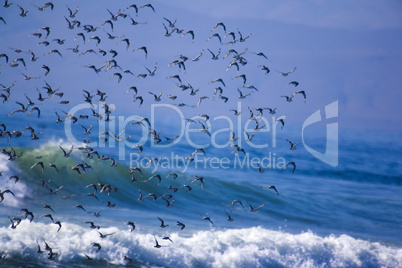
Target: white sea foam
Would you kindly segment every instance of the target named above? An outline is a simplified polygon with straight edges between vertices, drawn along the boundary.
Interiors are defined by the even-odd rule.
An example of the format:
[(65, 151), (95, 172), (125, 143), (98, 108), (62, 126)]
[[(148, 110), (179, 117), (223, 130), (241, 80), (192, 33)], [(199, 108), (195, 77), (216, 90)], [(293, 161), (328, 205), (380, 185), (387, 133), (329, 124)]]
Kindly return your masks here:
[(25, 196), (30, 194), (27, 186), (20, 180), (16, 184), (14, 180), (9, 181), (9, 178), (14, 175), (20, 176), (18, 171), (12, 164), (5, 155), (0, 155), (0, 171), (3, 171), (0, 180), (0, 190), (2, 191), (7, 190), (11, 190), (15, 196), (9, 193), (4, 194), (4, 199), (1, 203), (2, 206), (17, 207), (21, 206), (21, 201)]
[[(173, 233), (169, 235), (173, 243), (158, 236), (136, 230), (132, 233), (122, 225), (122, 229), (116, 227), (102, 228), (98, 230), (105, 234), (114, 233), (106, 238), (100, 238), (98, 231), (65, 222), (59, 233), (56, 232), (58, 225), (30, 222), (24, 219), (21, 224), (14, 230), (4, 227), (0, 228), (0, 242), (2, 250), (8, 253), (7, 259), (17, 255), (23, 258), (33, 258), (39, 261), (47, 260), (47, 254), (36, 254), (38, 240), (44, 250), (44, 239), (59, 255), (54, 262), (68, 263), (86, 259), (84, 253), (91, 257), (96, 261), (103, 260), (113, 264), (126, 264), (123, 256), (127, 256), (143, 264), (171, 267), (263, 267), (271, 266), (282, 267), (322, 267), (326, 266), (335, 267), (402, 267), (402, 249), (388, 247), (381, 244), (355, 239), (347, 235), (322, 237), (310, 232), (294, 234), (268, 230), (261, 227), (256, 227), (245, 229), (235, 229), (219, 231), (201, 231), (187, 237), (179, 233)], [(98, 253), (92, 243), (99, 243), (102, 248)], [(159, 242), (162, 248), (155, 248), (155, 237)]]
[(38, 154), (41, 154), (48, 153), (56, 151), (60, 151), (59, 146), (63, 148), (67, 151), (74, 145), (75, 147), (84, 146), (86, 145), (83, 143), (72, 144), (71, 142), (65, 139), (63, 139), (59, 137), (53, 137), (47, 141), (32, 151)]

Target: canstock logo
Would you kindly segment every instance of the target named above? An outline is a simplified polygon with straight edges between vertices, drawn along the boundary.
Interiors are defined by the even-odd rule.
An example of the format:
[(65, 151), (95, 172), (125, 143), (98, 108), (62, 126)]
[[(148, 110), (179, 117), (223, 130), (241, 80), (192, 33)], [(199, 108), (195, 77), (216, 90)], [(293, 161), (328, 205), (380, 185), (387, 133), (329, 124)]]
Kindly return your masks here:
[[(338, 123), (332, 123), (326, 124), (326, 149), (325, 153), (318, 152), (307, 145), (304, 141), (304, 129), (309, 126), (315, 123), (319, 122), (323, 120), (321, 116), (321, 110), (317, 110), (317, 111), (307, 118), (303, 124), (302, 129), (302, 139), (304, 146), (308, 152), (318, 159), (327, 164), (334, 167), (338, 166), (338, 138), (339, 140), (338, 131)], [(338, 117), (338, 100), (332, 103), (325, 106), (325, 120)]]

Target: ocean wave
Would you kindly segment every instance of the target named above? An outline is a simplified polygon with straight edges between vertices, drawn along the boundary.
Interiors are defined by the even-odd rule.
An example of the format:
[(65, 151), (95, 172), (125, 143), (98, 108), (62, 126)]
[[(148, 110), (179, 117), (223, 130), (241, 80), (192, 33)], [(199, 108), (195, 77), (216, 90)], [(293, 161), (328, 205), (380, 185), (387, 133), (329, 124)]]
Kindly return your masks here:
[[(24, 219), (19, 226), (14, 230), (4, 227), (0, 228), (1, 250), (6, 257), (0, 261), (9, 264), (40, 264), (45, 266), (62, 265), (84, 266), (88, 265), (101, 264), (125, 265), (129, 264), (124, 255), (133, 260), (133, 265), (147, 267), (154, 266), (171, 267), (304, 267), (402, 267), (402, 249), (389, 247), (383, 245), (353, 238), (346, 235), (321, 237), (309, 231), (298, 234), (294, 234), (257, 227), (241, 229), (200, 231), (188, 236), (176, 232), (169, 235), (170, 240), (163, 239), (164, 233), (158, 235), (147, 233), (145, 229), (138, 228), (132, 232), (128, 229), (112, 227), (95, 230), (69, 223), (64, 223), (59, 233), (48, 230), (58, 229), (52, 224), (34, 223)], [(45, 252), (45, 242), (52, 248), (54, 253), (59, 254), (52, 260), (48, 260), (48, 252), (37, 254), (38, 244)], [(112, 234), (105, 238), (101, 238), (98, 231), (104, 234)], [(94, 243), (101, 245), (101, 249), (97, 251)], [(155, 249), (156, 239), (161, 247)], [(86, 255), (92, 259), (88, 261)]]
[(12, 191), (14, 195), (8, 194), (2, 202), (2, 206), (15, 207), (20, 207), (23, 203), (22, 201), (25, 197), (30, 195), (31, 193), (29, 189), (25, 183), (21, 181), (16, 182), (15, 180), (10, 180), (11, 176), (19, 175), (20, 170), (16, 167), (10, 163), (4, 155), (0, 155), (0, 172), (2, 172), (2, 179), (0, 179), (0, 191), (8, 190)]
[[(130, 173), (130, 167), (124, 163), (120, 163), (116, 166), (111, 167), (111, 160), (100, 160), (88, 158), (82, 153), (77, 150), (73, 151), (70, 157), (64, 157), (58, 142), (50, 141), (38, 147), (32, 148), (15, 148), (16, 151), (24, 151), (24, 155), (14, 162), (6, 161), (5, 170), (15, 170), (19, 170), (20, 180), (15, 185), (4, 180), (4, 187), (21, 187), (16, 193), (25, 196), (20, 196), (18, 205), (29, 204), (33, 205), (39, 202), (37, 197), (49, 193), (49, 188), (56, 189), (60, 186), (64, 186), (58, 194), (62, 196), (76, 194), (75, 199), (83, 200), (82, 194), (91, 192), (93, 188), (85, 189), (86, 185), (99, 183), (108, 184), (118, 189), (118, 193), (112, 192), (106, 197), (106, 194), (97, 194), (100, 200), (107, 198), (118, 202), (121, 207), (132, 207), (132, 203), (138, 200), (139, 195), (138, 188), (145, 194), (154, 193), (159, 196), (168, 193), (174, 194), (176, 201), (174, 206), (181, 206), (180, 202), (185, 200), (183, 207), (191, 205), (196, 206), (203, 202), (213, 202), (205, 197), (212, 197), (222, 203), (227, 199), (229, 204), (233, 193), (243, 196), (247, 196), (252, 201), (261, 189), (247, 182), (240, 183), (228, 182), (216, 175), (208, 176), (205, 181), (205, 188), (201, 190), (199, 182), (192, 182), (198, 173), (178, 173), (178, 178), (169, 177), (170, 170), (162, 170), (156, 173), (152, 173), (152, 168), (142, 168), (142, 173)], [(91, 166), (85, 173), (79, 174), (70, 168), (81, 163), (86, 163)], [(15, 201), (13, 197), (3, 201), (3, 205), (17, 207), (17, 204), (10, 205), (10, 201)], [(31, 168), (37, 161), (43, 162), (44, 166), (43, 173), (39, 166)], [(186, 192), (182, 185), (191, 185), (191, 194)], [(156, 178), (149, 180), (152, 176), (157, 174), (161, 177), (160, 186)], [(169, 185), (178, 188), (177, 192), (169, 191)], [(7, 178), (12, 175), (11, 171), (6, 171), (3, 177)], [(58, 203), (67, 202), (61, 199), (51, 200)], [(49, 167), (49, 163), (55, 165), (59, 171)], [(222, 193), (223, 188), (227, 189), (228, 194)], [(47, 187), (43, 187), (43, 183), (49, 182)], [(138, 182), (132, 182), (132, 175)], [(39, 161), (35, 156), (43, 156)], [(157, 200), (161, 203), (165, 205), (164, 201)]]

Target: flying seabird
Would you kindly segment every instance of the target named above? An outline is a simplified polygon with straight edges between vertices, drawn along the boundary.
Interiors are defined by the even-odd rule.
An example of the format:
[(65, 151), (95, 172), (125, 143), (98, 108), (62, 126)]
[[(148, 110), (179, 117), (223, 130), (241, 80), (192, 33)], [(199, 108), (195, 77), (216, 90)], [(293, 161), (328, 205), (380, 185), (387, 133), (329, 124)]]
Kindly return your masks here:
[(228, 217), (228, 221), (230, 222), (234, 221), (234, 220), (226, 210), (224, 210), (226, 214)]
[(214, 224), (211, 219), (210, 217), (206, 216), (205, 217), (204, 215), (203, 220), (209, 221), (213, 226)]
[(200, 181), (201, 183), (201, 190), (203, 190), (204, 184), (204, 178), (199, 176), (196, 176), (195, 174), (195, 179), (190, 182), (193, 183), (196, 181)]
[(290, 162), (288, 163), (287, 163), (284, 169), (286, 169), (289, 165), (293, 166), (292, 173), (294, 173), (296, 168), (296, 166), (295, 162)]
[(172, 178), (175, 179), (179, 176), (178, 175), (177, 173), (171, 173), (169, 174), (168, 174), (166, 178), (170, 177), (170, 176), (174, 177)]
[(159, 93), (159, 95), (157, 95), (151, 92), (148, 93), (154, 96), (154, 101), (158, 102), (161, 101), (162, 92)]
[(279, 194), (275, 186), (262, 186), (262, 188), (266, 188), (273, 189), (277, 194), (278, 196)]
[(223, 22), (220, 22), (218, 23), (213, 27), (211, 31), (215, 31), (213, 30), (217, 29), (218, 26), (222, 27), (225, 33), (226, 33), (226, 27)]
[(8, 8), (15, 3), (9, 3), (8, 0), (5, 0), (4, 3), (3, 7)]
[(166, 201), (167, 205), (166, 207), (169, 208), (171, 208), (173, 204), (175, 201), (175, 199), (174, 199), (171, 201), (170, 201), (166, 199), (163, 199)]
[(100, 226), (95, 225), (94, 222), (90, 221), (86, 222), (84, 222), (90, 224), (89, 228), (90, 227), (92, 229), (100, 229)]
[(202, 129), (197, 130), (204, 133), (207, 133), (210, 137), (211, 135), (208, 129), (211, 127), (211, 124), (207, 125), (209, 126), (205, 126), (204, 124), (198, 120), (199, 124), (200, 123), (202, 127)]
[(30, 11), (28, 10), (26, 10), (19, 5), (16, 5), (20, 8), (21, 12), (19, 15), (22, 17), (26, 17), (28, 12)]
[(173, 241), (169, 238), (171, 237), (165, 236), (161, 238), (164, 240), (168, 240), (173, 243)]
[(286, 139), (286, 141), (288, 141), (290, 145), (290, 148), (288, 149), (292, 150), (296, 150), (296, 146), (297, 146), (299, 142), (296, 142), (294, 145), (290, 140)]
[(284, 120), (282, 118), (278, 118), (277, 120), (276, 118), (276, 121), (281, 123), (282, 126), (281, 127), (282, 130), (285, 124)]
[(69, 16), (70, 18), (74, 18), (77, 13), (78, 13), (79, 9), (79, 7), (73, 12), (67, 5), (67, 8), (69, 12)]
[(57, 221), (53, 222), (53, 223), (58, 225), (59, 227), (57, 231), (58, 232), (59, 232), (62, 226), (61, 222), (60, 221)]
[(304, 99), (304, 102), (306, 102), (306, 95), (305, 91), (301, 90), (299, 91), (298, 91), (294, 93), (290, 96), (282, 96), (280, 97), (285, 97), (287, 102), (292, 102), (293, 98), (296, 94), (300, 94), (299, 93), (303, 95)]
[(175, 20), (173, 22), (170, 20), (164, 17), (162, 18), (167, 21), (169, 24), (168, 26), (171, 28), (175, 28), (175, 23), (177, 22), (177, 18), (175, 18)]
[(128, 221), (127, 224), (130, 228), (130, 232), (133, 232), (131, 231), (135, 230), (136, 227), (134, 223), (130, 221)]
[(209, 97), (205, 96), (203, 96), (199, 98), (199, 100), (196, 105), (196, 108), (198, 108), (201, 103), (203, 99), (209, 99)]
[(102, 234), (102, 233), (98, 231), (98, 232), (100, 236), (100, 238), (106, 238), (107, 236), (115, 234), (115, 232), (107, 234)]
[(266, 66), (265, 65), (257, 66), (262, 69), (261, 70), (265, 71), (265, 75), (266, 74), (270, 73), (270, 69)]
[(4, 195), (5, 193), (9, 193), (13, 195), (14, 196), (15, 196), (13, 192), (10, 190), (9, 189), (2, 191), (0, 189), (0, 204), (4, 199)]
[(72, 146), (68, 153), (59, 145), (60, 149), (63, 151), (64, 157), (69, 157), (74, 148), (74, 146)]
[(51, 214), (45, 214), (38, 217), (41, 218), (46, 217), (52, 220), (53, 223), (54, 221), (54, 220)]
[(177, 221), (177, 225), (180, 226), (180, 227), (182, 231), (185, 227), (185, 224), (184, 224), (181, 222)]
[(224, 100), (225, 104), (228, 100), (228, 97), (222, 96), (222, 95), (218, 97), (223, 100)]
[(251, 212), (255, 212), (259, 209), (263, 207), (265, 204), (260, 205), (260, 206), (255, 208), (247, 202), (250, 208), (250, 209)]
[(215, 37), (218, 38), (219, 41), (222, 45), (222, 41), (220, 35), (217, 33), (213, 34), (207, 39), (208, 42), (211, 38)]
[(36, 240), (38, 247), (38, 249), (36, 253), (41, 254), (45, 252), (46, 251), (42, 251), (39, 242), (38, 244), (38, 240)]
[(139, 50), (143, 50), (145, 54), (145, 58), (147, 58), (148, 54), (147, 47), (143, 46), (139, 47), (133, 50), (134, 52)]
[(289, 82), (289, 84), (295, 86), (296, 88), (299, 84), (300, 83), (296, 81), (293, 81)]
[(236, 38), (235, 35), (235, 33), (233, 32), (229, 32), (222, 38), (224, 39), (229, 36), (230, 36), (232, 37), (232, 41), (230, 41), (234, 43)]
[(251, 135), (243, 129), (244, 133), (245, 131), (246, 137), (246, 141), (251, 141), (254, 136), (255, 136), (256, 132), (252, 133), (252, 135)]
[(203, 55), (205, 50), (203, 48), (202, 50), (196, 57), (191, 60), (194, 61), (199, 61), (200, 57)]
[(233, 111), (235, 116), (237, 116), (241, 115), (242, 112), (234, 109), (230, 109), (229, 111)]
[(191, 191), (192, 189), (193, 188), (188, 185), (182, 185), (181, 188), (183, 187), (187, 189), (186, 190), (187, 193)]
[(221, 52), (221, 48), (220, 47), (218, 51), (215, 55), (210, 49), (206, 49), (211, 53), (212, 57), (213, 60), (218, 60), (219, 58), (219, 56)]
[(127, 261), (128, 264), (131, 264), (133, 260), (125, 255), (124, 257), (124, 261)]
[(195, 35), (193, 31), (194, 30), (188, 30), (190, 31), (186, 31), (183, 35), (180, 36), (183, 37), (188, 34), (190, 34), (192, 38), (192, 42), (194, 42)]
[(150, 4), (145, 4), (141, 6), (140, 5), (139, 9), (147, 7), (152, 9), (153, 12), (155, 12), (155, 11), (154, 7)]
[(233, 208), (236, 203), (238, 203), (243, 207), (244, 207), (242, 202), (240, 200), (234, 199), (236, 200), (233, 200), (231, 205), (230, 206), (230, 212), (232, 212)]
[(241, 90), (237, 88), (237, 89), (239, 93), (239, 99), (244, 99), (248, 96), (254, 93), (253, 92), (253, 91), (245, 95), (242, 95), (244, 94), (240, 91)]
[(287, 72), (280, 72), (279, 70), (279, 74), (280, 73), (284, 76), (288, 76), (289, 74), (294, 72), (294, 70), (295, 72), (297, 68), (295, 66), (293, 69)]
[(156, 238), (155, 237), (155, 241), (156, 245), (153, 247), (157, 248), (160, 248), (161, 246), (158, 242)]
[(98, 243), (92, 243), (92, 246), (97, 248), (96, 252), (99, 252), (101, 249), (102, 248), (100, 244)]
[(13, 217), (13, 218), (8, 217), (11, 222), (11, 224), (10, 228), (12, 229), (16, 229), (16, 227), (20, 224), (21, 220), (21, 219), (17, 217)]
[(224, 82), (221, 78), (218, 78), (213, 80), (209, 83), (213, 83), (220, 82), (225, 88), (226, 86)]
[(169, 190), (173, 190), (171, 191), (176, 192), (178, 191), (178, 188), (171, 186), (169, 186)]
[(152, 176), (146, 181), (149, 181), (153, 178), (157, 178), (158, 180), (157, 186), (159, 186), (159, 184), (160, 184), (162, 179), (160, 175), (158, 174)]
[(126, 50), (127, 52), (130, 46), (130, 40), (128, 38), (124, 38), (122, 39), (116, 43), (116, 45), (122, 42), (125, 42), (126, 44)]
[(252, 34), (247, 35), (249, 36), (243, 37), (243, 36), (239, 30), (238, 31), (239, 37), (239, 41), (242, 42), (243, 42), (247, 39), (251, 37)]
[(41, 167), (42, 175), (44, 172), (44, 165), (42, 161), (39, 161), (37, 162), (30, 167), (30, 169), (32, 169), (36, 166), (39, 165)]
[(110, 77), (113, 78), (115, 76), (119, 77), (118, 78), (118, 83), (120, 83), (123, 77), (121, 73), (115, 72), (117, 73), (115, 73)]
[(160, 227), (163, 228), (167, 227), (170, 225), (165, 225), (163, 219), (162, 219), (159, 217), (156, 218), (161, 222)]

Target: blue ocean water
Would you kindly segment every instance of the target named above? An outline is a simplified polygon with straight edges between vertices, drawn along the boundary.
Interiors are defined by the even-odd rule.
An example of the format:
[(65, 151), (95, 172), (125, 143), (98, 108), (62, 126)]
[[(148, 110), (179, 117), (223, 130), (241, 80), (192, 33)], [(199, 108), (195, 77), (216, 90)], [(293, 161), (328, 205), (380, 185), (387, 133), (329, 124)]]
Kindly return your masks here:
[[(31, 23), (21, 25), (19, 17), (5, 12), (6, 27), (0, 29), (6, 40), (0, 47), (11, 59), (1, 67), (0, 140), (0, 267), (116, 267), (123, 266), (146, 267), (402, 267), (401, 150), (398, 134), (358, 132), (344, 128), (340, 117), (329, 122), (339, 124), (335, 159), (338, 165), (332, 166), (309, 153), (308, 148), (324, 154), (327, 148), (327, 122), (303, 129), (308, 116), (325, 107), (327, 103), (304, 103), (302, 95), (297, 93), (291, 104), (280, 95), (293, 93), (292, 79), (308, 80), (296, 71), (287, 74), (277, 71), (266, 75), (259, 66), (266, 63), (273, 71), (281, 64), (256, 57), (259, 42), (240, 40), (229, 44), (205, 42), (211, 34), (211, 29), (194, 24), (198, 39), (164, 36), (165, 16), (178, 11), (165, 9), (166, 14), (154, 13), (149, 6), (123, 11), (127, 3), (118, 0), (111, 8), (107, 1), (87, 2), (69, 1), (69, 5), (80, 5), (78, 16), (83, 25), (68, 28), (66, 20), (69, 13), (63, 5), (56, 5), (54, 11), (32, 11), (26, 19)], [(221, 55), (219, 61), (204, 56), (198, 61), (184, 60), (183, 54), (194, 56), (208, 49), (239, 54), (245, 58)], [(278, 109), (277, 114), (270, 114), (268, 109), (259, 110), (260, 100), (267, 100)], [(101, 26), (118, 9), (130, 15), (127, 19), (112, 17), (105, 27)], [(214, 94), (218, 76), (226, 82), (221, 96)], [(45, 25), (51, 25), (49, 47), (37, 43), (46, 39)], [(186, 70), (177, 68), (171, 61), (178, 58), (186, 62)], [(240, 71), (247, 73), (250, 88), (237, 77)], [(145, 58), (141, 50), (132, 51), (145, 43), (150, 50)], [(167, 76), (178, 74), (185, 82), (178, 84)], [(163, 91), (162, 101), (157, 102), (151, 94)], [(241, 65), (238, 71), (227, 67), (234, 60)], [(100, 25), (100, 29), (85, 31), (84, 25)], [(241, 99), (236, 88), (252, 95)], [(51, 66), (50, 74), (44, 75), (43, 64)], [(64, 46), (56, 43), (55, 38), (66, 38)], [(133, 99), (141, 95), (145, 102), (141, 105)], [(30, 59), (31, 49), (40, 57), (35, 60)], [(133, 28), (129, 18), (142, 22)], [(179, 100), (168, 99), (167, 94), (176, 94)], [(298, 145), (291, 151), (287, 139)], [(77, 34), (83, 31), (88, 40), (82, 40)], [(153, 76), (148, 70), (154, 66), (159, 65)], [(33, 107), (41, 109), (40, 117), (35, 110), (28, 115)], [(93, 65), (102, 70), (95, 72), (87, 66)], [(281, 128), (278, 118), (284, 118), (285, 125)], [(111, 47), (120, 55), (111, 57)], [(97, 90), (106, 93), (103, 101)], [(111, 67), (113, 58), (120, 65)], [(44, 35), (37, 40), (34, 32)], [(57, 48), (62, 56), (50, 51)], [(182, 85), (195, 88), (190, 89), (182, 90)], [(124, 38), (130, 38), (130, 49)], [(115, 73), (123, 74), (121, 82)], [(95, 35), (103, 39), (98, 44)], [(137, 77), (144, 72), (147, 78)], [(32, 75), (30, 80), (22, 74)], [(113, 40), (107, 33), (116, 35)], [(28, 53), (18, 52), (17, 47)]]
[[(139, 159), (160, 158), (159, 167), (142, 164), (136, 157), (137, 149), (127, 148), (126, 159), (118, 162), (117, 166), (111, 166), (111, 160), (99, 160), (95, 157), (88, 158), (81, 150), (75, 149), (69, 158), (64, 157), (59, 145), (68, 150), (69, 142), (45, 130), (43, 138), (34, 143), (25, 135), (7, 144), (7, 138), (0, 139), (5, 150), (9, 150), (11, 145), (17, 153), (23, 152), (22, 157), (10, 162), (4, 154), (1, 163), (2, 177), (0, 189), (11, 189), (15, 195), (4, 194), (4, 200), (1, 204), (1, 226), (2, 252), (9, 255), (3, 260), (6, 265), (52, 266), (125, 265), (124, 255), (134, 259), (135, 266), (201, 266), (279, 266), (347, 266), (396, 267), (401, 265), (401, 177), (399, 173), (400, 161), (397, 156), (400, 149), (385, 142), (383, 136), (376, 144), (375, 138), (359, 139), (346, 133), (341, 136), (338, 167), (333, 168), (313, 157), (301, 146), (294, 151), (290, 151), (285, 141), (272, 152), (246, 147), (247, 157), (240, 153), (232, 153), (232, 148), (205, 148), (206, 155), (200, 153), (184, 172), (185, 162), (164, 167), (162, 163), (180, 156), (190, 155), (195, 149), (184, 142), (164, 149), (146, 146)], [(267, 168), (262, 174), (244, 159), (253, 157), (273, 163), (274, 159), (295, 159), (297, 167), (294, 173), (289, 168)], [(9, 217), (22, 217), (22, 207), (34, 212), (35, 220), (23, 219), (16, 229), (11, 229)], [(100, 183), (114, 186), (118, 191), (96, 193), (96, 198), (88, 196), (94, 189), (86, 185)], [(47, 253), (37, 254), (37, 243), (44, 249), (44, 240), (59, 254), (54, 260), (48, 260)], [(210, 155), (220, 159), (227, 158), (229, 163), (217, 168), (204, 161)], [(144, 174), (133, 173), (138, 182), (132, 182), (130, 167), (130, 153)], [(119, 160), (118, 147), (110, 148), (99, 148), (99, 152)], [(84, 162), (92, 167), (80, 175), (70, 167)], [(139, 202), (139, 188), (144, 196), (153, 192), (158, 199), (152, 201), (153, 196)], [(34, 156), (42, 156), (41, 160), (44, 164), (44, 174), (39, 166), (31, 168), (38, 160)], [(61, 229), (48, 218), (39, 216), (52, 213), (55, 221), (61, 221)], [(203, 190), (199, 181), (192, 182), (196, 175), (205, 177)], [(170, 202), (174, 201), (168, 209), (163, 194), (171, 194)], [(160, 175), (162, 179), (158, 187), (156, 178), (144, 182), (153, 175)], [(131, 233), (127, 221), (135, 222), (136, 229)], [(319, 149), (322, 143), (317, 136), (315, 144), (308, 144)], [(21, 178), (17, 183), (7, 179), (16, 174)], [(89, 229), (89, 221), (94, 222), (101, 229)], [(158, 217), (162, 218), (169, 227), (161, 228)], [(249, 204), (255, 207), (266, 204), (255, 212), (251, 212)], [(92, 243), (101, 243), (102, 248), (98, 253)], [(261, 187), (274, 184), (279, 194), (272, 189)], [(232, 200), (240, 200), (243, 206), (238, 203), (231, 209)], [(167, 177), (170, 172), (177, 172), (178, 178)], [(178, 220), (186, 225), (182, 231), (177, 224)], [(99, 232), (112, 235), (100, 239)], [(52, 195), (49, 189), (55, 190), (61, 186), (61, 190)], [(177, 192), (169, 191), (169, 185), (178, 188)], [(189, 193), (182, 185), (190, 185), (192, 189)], [(42, 207), (48, 203), (55, 212)], [(156, 238), (162, 248), (154, 248)], [(49, 167), (49, 163), (55, 164), (59, 171)], [(108, 207), (107, 202), (113, 203), (116, 207)], [(202, 219), (208, 216), (213, 223)], [(41, 179), (45, 182), (52, 180), (44, 187)], [(163, 240), (166, 235), (173, 241)], [(91, 257), (91, 261), (86, 260), (85, 254)], [(94, 216), (93, 212), (99, 212), (100, 216)], [(82, 205), (86, 211), (75, 206)], [(229, 222), (227, 212), (233, 220)], [(10, 122), (10, 130), (15, 124)]]

